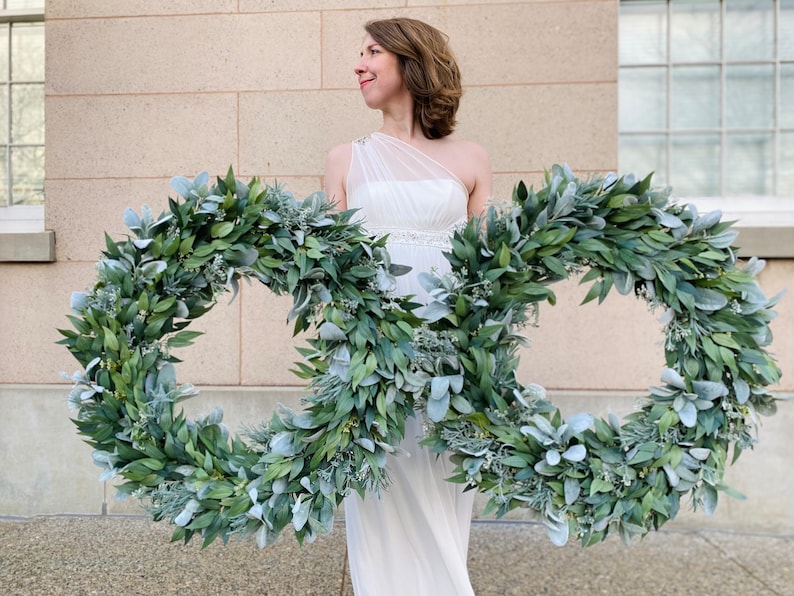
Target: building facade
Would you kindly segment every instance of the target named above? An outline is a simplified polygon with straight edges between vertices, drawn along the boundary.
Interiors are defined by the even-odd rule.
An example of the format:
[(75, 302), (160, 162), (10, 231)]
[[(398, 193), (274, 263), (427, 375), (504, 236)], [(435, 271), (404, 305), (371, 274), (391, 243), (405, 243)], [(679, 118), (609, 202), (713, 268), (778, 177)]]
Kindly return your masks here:
[[(457, 0), (183, 0), (167, 3), (150, 0), (47, 0), (7, 0), (2, 13), (11, 38), (27, 27), (45, 39), (43, 77), (34, 69), (20, 82), (6, 76), (7, 97), (22, 85), (43, 86), (44, 129), (16, 141), (10, 124), (4, 152), (28, 155), (28, 170), (7, 162), (5, 215), (19, 206), (19, 221), (0, 229), (0, 413), (0, 517), (60, 513), (126, 513), (139, 511), (134, 503), (114, 501), (112, 482), (97, 482), (99, 472), (69, 419), (66, 399), (70, 386), (60, 375), (78, 367), (61, 345), (57, 329), (66, 327), (70, 293), (90, 288), (106, 232), (116, 239), (124, 237), (123, 210), (149, 205), (156, 213), (166, 208), (171, 176), (224, 175), (230, 166), (244, 180), (255, 176), (285, 184), (299, 197), (321, 189), (326, 151), (378, 128), (380, 116), (363, 106), (353, 73), (366, 20), (401, 15), (424, 19), (448, 33), (463, 73), (464, 90), (458, 132), (488, 148), (493, 163), (496, 199), (508, 199), (515, 183), (542, 184), (544, 169), (563, 162), (582, 175), (620, 170), (620, 160), (657, 170), (655, 161), (634, 161), (631, 146), (643, 133), (675, 136), (675, 124), (627, 124), (627, 68), (639, 68), (621, 42), (637, 6), (658, 16), (660, 3), (607, 0)], [(565, 412), (628, 413), (648, 386), (658, 383), (663, 364), (661, 326), (641, 301), (613, 295), (601, 305), (578, 306), (587, 290), (573, 281), (559, 285), (557, 306), (542, 306), (538, 328), (529, 329), (533, 347), (521, 353), (520, 380), (544, 385)], [(206, 333), (195, 345), (180, 351), (179, 379), (202, 387), (202, 396), (185, 405), (191, 415), (222, 405), (229, 427), (269, 418), (278, 402), (299, 403), (302, 382), (289, 371), (298, 356), (286, 317), (291, 300), (272, 296), (262, 287), (244, 286), (234, 302), (225, 299), (191, 327)], [(791, 104), (775, 103), (773, 158), (782, 181), (767, 196), (698, 196), (704, 205), (728, 205), (739, 220), (741, 254), (771, 257), (760, 281), (768, 296), (794, 286), (794, 195), (791, 191)], [(747, 501), (722, 501), (714, 518), (682, 516), (681, 522), (744, 529), (793, 530), (794, 518), (787, 501), (794, 481), (782, 476), (787, 424), (794, 423), (792, 407), (782, 403), (778, 415), (762, 422), (757, 450), (742, 457), (726, 479), (749, 497)], [(788, 296), (779, 304), (773, 349), (784, 373), (778, 392), (794, 394), (794, 303)], [(792, 72), (788, 61), (774, 59), (776, 98), (791, 92)], [(773, 0), (777, 27), (792, 27), (790, 0)], [(9, 64), (25, 47), (7, 43)], [(42, 168), (43, 192), (36, 192), (37, 168)], [(673, 69), (676, 60), (664, 56), (664, 67)], [(26, 189), (31, 198), (12, 201)], [(717, 136), (733, 132), (718, 125)]]

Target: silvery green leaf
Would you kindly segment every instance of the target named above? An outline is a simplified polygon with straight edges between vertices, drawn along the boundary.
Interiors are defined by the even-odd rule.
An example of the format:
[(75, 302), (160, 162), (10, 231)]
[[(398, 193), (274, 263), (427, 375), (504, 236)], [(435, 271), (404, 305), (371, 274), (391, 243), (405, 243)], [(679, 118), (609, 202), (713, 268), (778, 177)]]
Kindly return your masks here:
[(569, 506), (576, 502), (581, 492), (581, 486), (578, 479), (566, 476), (564, 482), (564, 493), (565, 503)]
[(84, 310), (88, 307), (88, 295), (84, 292), (72, 292), (70, 299), (70, 307), (72, 311), (78, 313)]
[(712, 516), (716, 509), (718, 501), (718, 493), (715, 488), (707, 484), (703, 484), (697, 491), (696, 496), (698, 502), (702, 507), (707, 516)]
[(318, 331), (320, 339), (327, 341), (343, 341), (347, 339), (345, 332), (335, 324), (329, 321), (325, 321), (319, 326)]
[(561, 458), (560, 453), (554, 450), (548, 450), (545, 454), (545, 459), (546, 463), (550, 466), (554, 466), (559, 463)]
[(285, 493), (288, 485), (288, 479), (285, 477), (281, 477), (276, 479), (272, 483), (272, 491), (274, 495), (279, 495)]
[(566, 519), (554, 521), (547, 519), (544, 522), (549, 538), (554, 545), (562, 547), (567, 543), (569, 535), (569, 527)]
[(451, 397), (451, 402), (452, 406), (458, 413), (463, 414), (469, 414), (475, 411), (472, 405), (466, 398), (458, 394), (456, 394)]
[(311, 479), (307, 476), (303, 476), (300, 481), (301, 486), (306, 489), (306, 491), (313, 495), (316, 491), (316, 488), (312, 486)]
[(706, 288), (697, 288), (695, 299), (695, 306), (700, 309), (707, 312), (712, 312), (720, 309), (724, 307), (728, 304), (728, 298), (723, 294), (717, 291)]
[(320, 477), (319, 481), (320, 491), (325, 497), (330, 497), (334, 493), (335, 489), (334, 483), (325, 479)]
[(263, 524), (256, 532), (256, 540), (258, 548), (264, 548), (274, 543), (278, 537), (278, 533), (274, 532), (271, 532), (268, 526)]
[(441, 280), (439, 277), (428, 272), (422, 272), (417, 275), (417, 280), (424, 290), (429, 293), (441, 286)]
[(668, 212), (655, 208), (651, 210), (651, 211), (656, 218), (660, 226), (672, 229), (684, 226), (683, 222), (676, 216)]
[(722, 216), (721, 210), (715, 210), (696, 218), (692, 226), (692, 233), (695, 234), (701, 231), (709, 229), (718, 223)]
[(140, 218), (136, 212), (131, 208), (126, 208), (123, 215), (124, 224), (132, 231), (141, 231), (142, 227), (142, 222)]
[(736, 230), (726, 230), (707, 239), (708, 244), (714, 248), (723, 249), (730, 247), (738, 235), (740, 233)]
[(437, 377), (433, 377), (431, 381), (431, 388), (430, 399), (435, 400), (442, 399), (446, 394), (448, 398), (449, 382), (449, 378), (445, 376), (439, 376)]
[(713, 400), (719, 397), (725, 396), (729, 393), (727, 388), (722, 382), (702, 381), (693, 381), (692, 386), (693, 390), (701, 400)]
[(170, 185), (178, 194), (184, 198), (190, 198), (193, 187), (193, 183), (188, 179), (182, 176), (174, 176), (170, 181)]
[(563, 180), (561, 174), (557, 174), (552, 177), (549, 186), (549, 196), (553, 196), (557, 194), (558, 189)]
[(663, 468), (666, 475), (668, 479), (669, 484), (673, 487), (677, 487), (680, 481), (680, 478), (676, 471), (668, 464), (664, 464)]
[(676, 412), (680, 412), (683, 408), (689, 402), (686, 397), (682, 394), (678, 394), (675, 398), (673, 402), (673, 408)]
[(750, 394), (750, 388), (748, 383), (744, 379), (736, 378), (733, 383), (734, 392), (738, 403), (742, 404), (746, 403), (749, 398)]
[(198, 187), (204, 186), (208, 184), (209, 180), (209, 174), (207, 171), (203, 171), (196, 175), (192, 182), (193, 186)]
[(377, 372), (373, 372), (359, 382), (359, 386), (364, 387), (375, 385), (379, 383), (383, 377)]
[(577, 413), (570, 416), (566, 419), (567, 428), (563, 434), (563, 438), (565, 441), (569, 440), (572, 436), (580, 434), (592, 426), (594, 422), (594, 418), (591, 414), (585, 413)]
[(764, 268), (766, 264), (765, 261), (754, 256), (748, 260), (742, 268), (742, 271), (752, 276), (757, 276)]
[(444, 419), (448, 410), (450, 398), (449, 393), (446, 393), (442, 399), (432, 399), (427, 401), (426, 408), (427, 414), (431, 421), (435, 422), (439, 422)]
[(373, 453), (375, 452), (375, 446), (374, 442), (370, 439), (365, 437), (361, 437), (353, 441), (366, 450)]
[(699, 461), (703, 461), (707, 460), (711, 453), (711, 450), (707, 448), (689, 448), (689, 454), (694, 458)]
[(176, 308), (174, 316), (177, 318), (187, 318), (189, 314), (189, 310), (185, 302), (181, 300), (176, 300)]
[(167, 267), (167, 262), (160, 260), (155, 261), (151, 261), (146, 263), (141, 266), (141, 272), (144, 277), (150, 278), (155, 276), (163, 272)]
[(662, 315), (657, 319), (660, 324), (665, 325), (671, 322), (675, 319), (675, 310), (671, 307), (666, 309)]
[(682, 390), (686, 390), (686, 385), (683, 379), (678, 372), (671, 368), (666, 368), (663, 372), (661, 376), (661, 380), (669, 385)]
[[(395, 279), (382, 267), (378, 267), (376, 277), (376, 281), (378, 290), (385, 293), (393, 291), (395, 289), (396, 285)], [(325, 302), (331, 302), (330, 298)]]
[(183, 510), (173, 521), (174, 524), (181, 527), (187, 526), (193, 518), (193, 514), (200, 509), (200, 503), (194, 499), (190, 499)]
[(421, 316), (429, 322), (431, 323), (439, 320), (452, 312), (450, 307), (444, 303), (435, 301), (432, 302), (423, 309)]
[(689, 400), (678, 413), (681, 423), (688, 428), (695, 428), (697, 421), (697, 410), (694, 404)]
[(627, 295), (631, 293), (634, 287), (634, 277), (631, 272), (613, 271), (612, 276), (616, 290), (622, 295)]
[(621, 426), (620, 421), (617, 416), (613, 413), (608, 413), (608, 422), (611, 427), (616, 433), (620, 434), (621, 430)]
[(519, 431), (526, 436), (531, 436), (537, 440), (542, 446), (549, 446), (555, 442), (554, 438), (546, 434), (536, 427), (529, 425), (525, 425), (520, 427)]
[(397, 449), (393, 446), (383, 441), (375, 440), (374, 443), (384, 451), (387, 453), (395, 453)]
[(404, 275), (408, 273), (412, 270), (412, 267), (398, 264), (390, 264), (388, 268), (389, 273), (394, 276), (400, 276)]
[(545, 434), (551, 437), (555, 437), (557, 433), (556, 429), (552, 425), (544, 416), (538, 414), (532, 415), (531, 421)]
[(570, 447), (562, 453), (562, 457), (567, 460), (573, 462), (579, 462), (584, 460), (587, 454), (585, 446), (581, 444), (577, 444)]
[(135, 247), (141, 250), (144, 250), (150, 246), (154, 240), (150, 238), (145, 239), (134, 239), (132, 242)]
[(250, 519), (256, 519), (262, 521), (263, 509), (262, 504), (256, 502), (246, 513), (246, 517)]
[(447, 377), (449, 381), (449, 386), (452, 392), (456, 393), (460, 393), (463, 389), (464, 379), (463, 375), (457, 374), (459, 375), (450, 375)]
[(271, 452), (288, 457), (295, 455), (297, 451), (292, 439), (291, 433), (286, 431), (282, 431), (273, 436), (270, 440), (269, 445)]

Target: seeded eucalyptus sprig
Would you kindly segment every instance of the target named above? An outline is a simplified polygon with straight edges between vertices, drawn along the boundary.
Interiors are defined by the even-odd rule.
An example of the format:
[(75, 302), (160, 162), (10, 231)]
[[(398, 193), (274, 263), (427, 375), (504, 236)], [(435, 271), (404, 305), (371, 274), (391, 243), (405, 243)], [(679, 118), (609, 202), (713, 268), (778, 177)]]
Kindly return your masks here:
[[(169, 201), (169, 211), (155, 218), (150, 210), (124, 212), (132, 237), (117, 243), (108, 238), (93, 289), (73, 296), (72, 330), (62, 330), (64, 343), (85, 369), (74, 375), (75, 424), (94, 449), (94, 461), (125, 481), (118, 489), (144, 499), (153, 517), (176, 523), (175, 539), (201, 534), (205, 543), (254, 532), (263, 547), (291, 523), (299, 542), (331, 530), (335, 508), (351, 490), (379, 492), (388, 486), (388, 457), (398, 455), (406, 418), (416, 407), (427, 412), (429, 445), (454, 452), (456, 481), (470, 483), (491, 497), (489, 508), (499, 516), (516, 507), (532, 507), (544, 515), (552, 540), (563, 544), (571, 530), (589, 545), (616, 527), (626, 540), (674, 518), (681, 495), (691, 491), (698, 506), (714, 509), (730, 447), (736, 456), (751, 444), (748, 417), (775, 411), (767, 386), (777, 381), (780, 372), (767, 352), (772, 305), (756, 286), (757, 260), (738, 269), (731, 245), (736, 233), (715, 214), (698, 215), (694, 208), (672, 205), (645, 180), (598, 178), (582, 183), (565, 167), (554, 166), (543, 189), (536, 193), (518, 184), (510, 209), (490, 209), (483, 222), (473, 222), (451, 238), (451, 274), (422, 276), (435, 301), (418, 317), (411, 299), (393, 296), (393, 276), (405, 269), (391, 262), (383, 239), (373, 239), (346, 213), (334, 213), (319, 193), (299, 202), (282, 188), (242, 183), (231, 172), (210, 188), (208, 175), (171, 181), (182, 199)], [(604, 299), (610, 289), (637, 294), (665, 313), (667, 370), (642, 409), (621, 426), (615, 417), (603, 422), (583, 413), (564, 420), (539, 386), (520, 384), (514, 375), (521, 327), (536, 314), (538, 302), (555, 302), (549, 284), (580, 271), (594, 283), (585, 300)], [(200, 420), (187, 420), (175, 404), (197, 393), (190, 384), (177, 385), (171, 350), (190, 344), (199, 334), (185, 327), (210, 309), (226, 287), (235, 291), (240, 278), (262, 282), (275, 292), (292, 294), (295, 331), (317, 330), (296, 367), (309, 386), (302, 413), (281, 409), (270, 421), (231, 438), (218, 409)]]

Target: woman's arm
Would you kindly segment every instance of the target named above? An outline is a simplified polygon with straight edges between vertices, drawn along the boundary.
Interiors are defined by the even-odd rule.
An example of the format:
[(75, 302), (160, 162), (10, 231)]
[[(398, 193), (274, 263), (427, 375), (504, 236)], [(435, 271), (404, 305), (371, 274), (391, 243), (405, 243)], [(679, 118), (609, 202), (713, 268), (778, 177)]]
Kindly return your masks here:
[(346, 177), (349, 169), (352, 156), (352, 146), (350, 143), (337, 146), (330, 150), (327, 156), (325, 171), (325, 191), (327, 199), (335, 205), (335, 209), (339, 211), (343, 211), (347, 209), (346, 191)]
[(491, 165), (489, 156), (486, 150), (479, 145), (472, 143), (472, 147), (469, 152), (469, 165), (470, 169), (474, 174), (475, 180), (474, 185), (469, 195), (468, 208), (469, 217), (482, 215), (492, 197), (493, 189), (493, 183)]

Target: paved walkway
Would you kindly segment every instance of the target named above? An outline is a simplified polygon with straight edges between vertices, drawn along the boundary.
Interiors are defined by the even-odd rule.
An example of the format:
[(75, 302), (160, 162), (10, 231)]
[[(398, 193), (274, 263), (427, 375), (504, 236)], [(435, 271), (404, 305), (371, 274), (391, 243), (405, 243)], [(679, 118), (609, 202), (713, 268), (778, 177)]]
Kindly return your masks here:
[[(197, 544), (169, 543), (171, 528), (136, 516), (57, 516), (18, 520), (0, 518), (0, 595), (54, 594), (96, 595), (158, 595), (162, 594), (229, 595), (253, 594), (279, 596), (298, 595), (353, 596), (346, 569), (343, 527), (337, 527), (332, 534), (302, 548), (289, 536), (260, 551), (251, 540), (214, 544), (202, 551)], [(561, 548), (551, 545), (539, 523), (474, 521), (469, 558), (471, 578), (478, 596), (526, 595), (754, 595), (794, 595), (794, 536), (743, 534), (718, 531), (661, 531), (626, 547), (616, 538), (583, 550), (577, 543)]]

